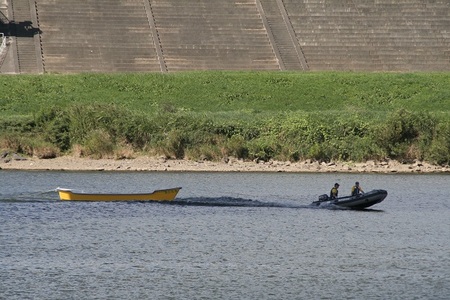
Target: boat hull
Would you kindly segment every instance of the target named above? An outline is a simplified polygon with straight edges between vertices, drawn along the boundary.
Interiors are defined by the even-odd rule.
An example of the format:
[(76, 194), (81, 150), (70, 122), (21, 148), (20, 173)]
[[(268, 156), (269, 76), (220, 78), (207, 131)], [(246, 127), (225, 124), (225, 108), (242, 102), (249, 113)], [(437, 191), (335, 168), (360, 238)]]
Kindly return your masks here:
[(374, 205), (381, 202), (385, 199), (387, 195), (387, 191), (383, 190), (372, 190), (372, 191), (356, 196), (341, 197), (333, 200), (315, 201), (311, 204), (316, 206), (325, 205), (332, 205), (344, 208), (352, 209), (357, 210), (361, 210)]
[(125, 194), (106, 194), (82, 193), (78, 193), (74, 192), (69, 189), (64, 189), (58, 188), (57, 190), (59, 194), (60, 200), (67, 201), (170, 201), (174, 200), (178, 193), (181, 187), (176, 188), (157, 190), (151, 193)]

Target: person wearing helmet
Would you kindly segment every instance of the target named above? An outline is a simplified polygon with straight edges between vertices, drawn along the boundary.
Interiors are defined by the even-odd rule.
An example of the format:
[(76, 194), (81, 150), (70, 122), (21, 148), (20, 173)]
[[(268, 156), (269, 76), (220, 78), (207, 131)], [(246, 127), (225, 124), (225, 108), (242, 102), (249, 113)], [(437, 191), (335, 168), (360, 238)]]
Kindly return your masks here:
[(337, 198), (338, 196), (338, 192), (339, 184), (337, 183), (335, 183), (330, 192), (330, 199), (332, 200)]
[(355, 184), (352, 188), (351, 193), (352, 196), (356, 196), (364, 193), (364, 192), (361, 187), (360, 188), (359, 182), (355, 182)]

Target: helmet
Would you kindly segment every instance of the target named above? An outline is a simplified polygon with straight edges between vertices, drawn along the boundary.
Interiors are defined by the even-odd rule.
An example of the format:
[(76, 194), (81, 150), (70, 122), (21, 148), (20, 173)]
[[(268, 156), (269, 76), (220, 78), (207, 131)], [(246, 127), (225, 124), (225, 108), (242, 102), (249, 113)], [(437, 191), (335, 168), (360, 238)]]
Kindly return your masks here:
[(338, 186), (336, 187), (341, 186), (337, 183), (335, 183), (334, 186)]
[(355, 185), (359, 185), (359, 182), (355, 182)]

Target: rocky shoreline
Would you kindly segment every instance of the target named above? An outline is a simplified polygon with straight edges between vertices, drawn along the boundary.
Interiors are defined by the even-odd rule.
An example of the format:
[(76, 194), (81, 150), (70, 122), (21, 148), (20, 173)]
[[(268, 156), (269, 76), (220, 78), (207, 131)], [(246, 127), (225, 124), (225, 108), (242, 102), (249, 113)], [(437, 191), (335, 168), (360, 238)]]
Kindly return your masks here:
[(82, 158), (71, 156), (63, 156), (50, 159), (28, 158), (15, 154), (3, 157), (0, 163), (0, 169), (7, 170), (56, 170), (79, 171), (164, 171), (189, 172), (193, 171), (206, 172), (293, 172), (328, 173), (332, 172), (351, 173), (450, 173), (450, 166), (439, 166), (417, 161), (411, 164), (405, 164), (391, 160), (378, 162), (374, 161), (368, 161), (363, 163), (341, 162), (333, 162), (327, 163), (308, 160), (294, 163), (290, 162), (271, 161), (267, 162), (247, 162), (231, 158), (222, 162), (179, 160), (173, 160), (162, 157), (155, 157), (141, 156), (131, 159), (123, 159), (119, 160), (111, 159), (96, 159)]

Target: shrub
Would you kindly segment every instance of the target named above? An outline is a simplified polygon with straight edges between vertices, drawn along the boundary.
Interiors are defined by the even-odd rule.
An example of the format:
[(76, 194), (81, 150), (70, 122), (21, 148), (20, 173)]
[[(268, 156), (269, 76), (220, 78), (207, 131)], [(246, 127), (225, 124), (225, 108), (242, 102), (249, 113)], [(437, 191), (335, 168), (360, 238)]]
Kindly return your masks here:
[(217, 145), (211, 144), (203, 144), (195, 147), (190, 148), (186, 149), (185, 154), (185, 158), (187, 159), (204, 161), (202, 160), (213, 161), (218, 161), (222, 158), (223, 158), (221, 149)]
[(22, 142), (24, 138), (20, 136), (15, 133), (5, 133), (0, 139), (0, 144), (2, 149), (6, 149), (11, 151), (13, 152), (22, 153), (23, 146)]
[(224, 155), (229, 156), (233, 156), (239, 159), (247, 159), (249, 156), (249, 150), (245, 140), (243, 136), (239, 134), (235, 134), (237, 135), (234, 135), (230, 138), (226, 140), (224, 147)]
[(94, 130), (87, 135), (83, 144), (82, 143), (83, 149), (83, 155), (88, 156), (99, 159), (102, 158), (111, 158), (114, 153), (115, 145), (110, 136), (106, 131), (100, 129), (98, 130)]
[(432, 142), (428, 152), (425, 158), (430, 161), (437, 164), (444, 165), (450, 165), (450, 122), (446, 122), (438, 125)]
[(249, 159), (260, 161), (259, 160), (266, 162), (274, 158), (277, 153), (279, 153), (279, 145), (273, 140), (269, 138), (259, 138), (248, 142), (249, 154)]
[(41, 159), (50, 159), (59, 156), (59, 149), (55, 146), (54, 145), (47, 142), (43, 142), (43, 143), (38, 145), (34, 145), (33, 150), (33, 156), (37, 157)]
[(386, 122), (378, 127), (377, 138), (377, 143), (380, 148), (385, 150), (385, 151), (389, 157), (401, 160), (410, 161), (416, 159), (423, 159), (425, 153), (430, 145), (437, 122), (436, 118), (429, 114), (423, 113), (413, 113), (403, 109), (394, 112), (387, 118)]
[(50, 143), (57, 146), (60, 151), (65, 151), (69, 150), (71, 146), (70, 131), (70, 120), (67, 114), (67, 112), (60, 109), (54, 108), (49, 109), (41, 111), (36, 118), (36, 123), (42, 133), (44, 139)]
[(167, 134), (166, 140), (162, 143), (162, 150), (164, 154), (168, 157), (170, 157), (178, 159), (183, 159), (185, 154), (186, 147), (188, 140), (181, 130), (176, 129), (171, 131)]
[(0, 148), (16, 153), (20, 153), (29, 156), (33, 156), (44, 159), (53, 158), (57, 157), (59, 154), (59, 149), (53, 144), (43, 140), (41, 136), (18, 136), (13, 133), (3, 135), (0, 139)]

